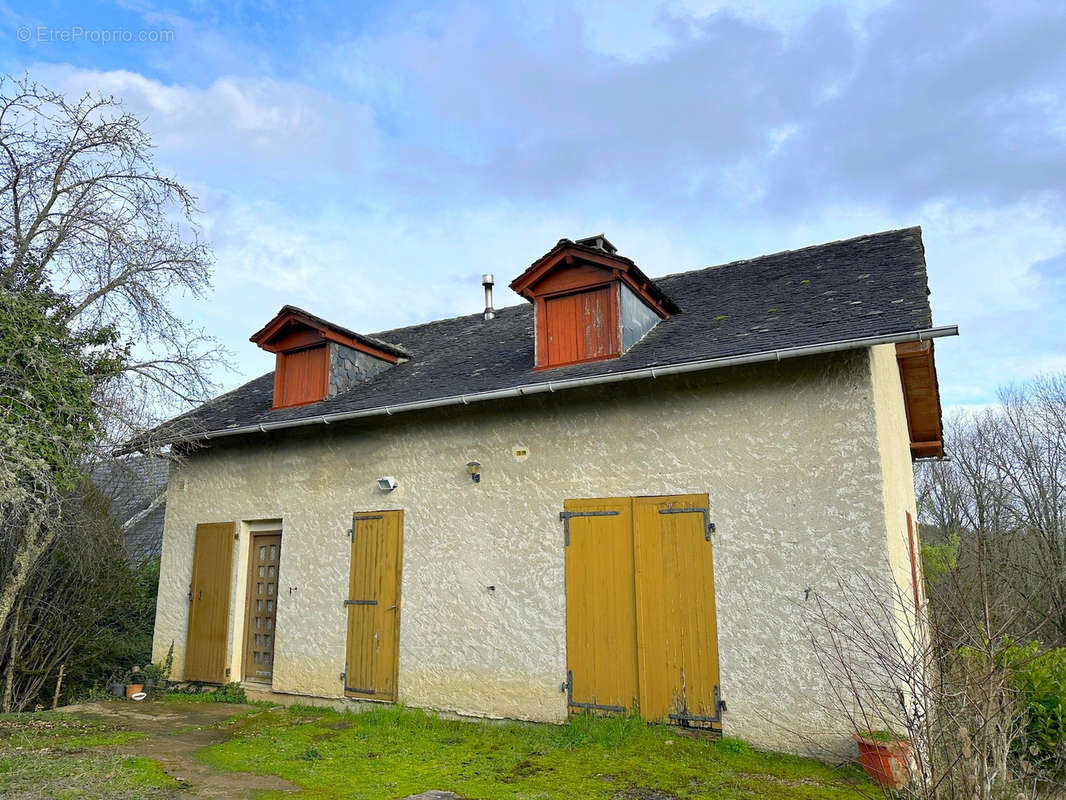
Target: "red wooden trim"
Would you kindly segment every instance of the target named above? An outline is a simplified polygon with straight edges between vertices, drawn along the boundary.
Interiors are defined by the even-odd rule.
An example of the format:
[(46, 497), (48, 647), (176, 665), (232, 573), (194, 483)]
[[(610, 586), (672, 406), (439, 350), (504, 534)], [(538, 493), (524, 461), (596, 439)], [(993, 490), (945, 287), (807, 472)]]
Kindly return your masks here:
[(921, 554), (916, 551), (914, 526), (911, 513), (907, 511), (906, 516), (912, 583), (915, 612), (919, 613), (921, 606), (918, 563)]
[(374, 347), (361, 341), (327, 329), (322, 332), (323, 337), (330, 340), (393, 364), (398, 363), (400, 357)]
[(678, 310), (647, 276), (643, 274), (632, 260), (619, 256), (598, 252), (564, 241), (543, 256), (509, 285), (512, 290), (529, 300), (534, 300), (539, 293), (534, 287), (549, 273), (557, 269), (562, 265), (582, 262), (610, 270), (619, 278), (623, 280), (651, 307), (664, 318)]
[(288, 349), (285, 345), (279, 345), (278, 336), (286, 325), (299, 325), (318, 332), (321, 337), (352, 348), (392, 364), (398, 363), (399, 356), (376, 347), (357, 338), (350, 336), (306, 315), (293, 310), (285, 310), (280, 313), (262, 329), (252, 336), (250, 340), (266, 351), (275, 353)]

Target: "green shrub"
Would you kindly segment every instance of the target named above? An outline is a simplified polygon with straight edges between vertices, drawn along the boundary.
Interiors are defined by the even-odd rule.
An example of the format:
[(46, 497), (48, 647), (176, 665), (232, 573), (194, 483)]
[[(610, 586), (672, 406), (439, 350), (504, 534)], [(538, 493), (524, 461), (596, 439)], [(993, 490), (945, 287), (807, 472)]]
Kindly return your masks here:
[(1062, 771), (1066, 766), (1066, 648), (1055, 648), (1041, 652), (1039, 643), (1034, 642), (1024, 646), (1010, 646), (1004, 651), (1003, 664), (1011, 670), (1012, 683), (1024, 698), (1027, 721), (1026, 751), (1018, 754), (1039, 769)]
[(247, 702), (247, 698), (244, 690), (241, 684), (237, 682), (231, 682), (214, 690), (211, 694), (214, 701), (222, 703), (233, 703), (242, 704)]
[(956, 568), (958, 552), (960, 541), (957, 534), (952, 534), (948, 541), (938, 544), (921, 544), (922, 567), (925, 583), (926, 595), (931, 596), (942, 579)]

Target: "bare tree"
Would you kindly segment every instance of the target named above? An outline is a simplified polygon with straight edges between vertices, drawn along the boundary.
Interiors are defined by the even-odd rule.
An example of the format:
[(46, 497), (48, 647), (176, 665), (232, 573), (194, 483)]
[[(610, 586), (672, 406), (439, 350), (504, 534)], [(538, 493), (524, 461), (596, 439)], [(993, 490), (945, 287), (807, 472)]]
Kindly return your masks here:
[[(42, 275), (69, 300), (65, 319), (73, 328), (113, 328), (129, 355), (123, 366), (122, 381), (138, 391), (122, 393), (137, 411), (131, 419), (118, 415), (119, 435), (124, 435), (126, 425), (138, 429), (148, 408), (141, 401), (147, 395), (156, 402), (156, 413), (171, 411), (174, 400), (186, 403), (201, 400), (212, 393), (211, 371), (220, 365), (221, 352), (213, 341), (173, 312), (170, 304), (177, 292), (200, 296), (210, 285), (212, 258), (196, 223), (196, 199), (182, 184), (154, 168), (151, 140), (138, 119), (124, 111), (119, 99), (86, 94), (74, 102), (27, 79), (0, 81), (0, 246), (7, 255), (0, 267), (0, 287), (15, 291)], [(106, 409), (112, 410), (117, 392), (112, 385)]]
[(150, 138), (139, 120), (124, 111), (118, 99), (88, 94), (73, 100), (26, 79), (0, 78), (0, 321), (0, 421), (0, 665), (11, 646), (12, 614), (18, 606), (27, 614), (28, 588), (35, 572), (56, 548), (64, 529), (58, 524), (79, 472), (113, 452), (116, 442), (142, 435), (166, 415), (213, 394), (212, 372), (225, 363), (222, 349), (175, 313), (172, 303), (180, 294), (198, 296), (208, 289), (212, 259), (196, 225), (196, 199), (181, 183), (155, 169)]
[[(1004, 389), (999, 406), (977, 415), (958, 415), (948, 421), (949, 461), (923, 463), (916, 472), (920, 514), (925, 530), (959, 538), (958, 568), (965, 580), (956, 581), (958, 592), (942, 591), (933, 612), (940, 610), (948, 600), (967, 605), (973, 614), (986, 613), (995, 620), (1015, 619), (1016, 628), (1004, 632), (1015, 636), (1040, 625), (1047, 645), (1066, 645), (1066, 377), (1045, 377), (1025, 386)], [(977, 586), (987, 587), (987, 593), (970, 591)], [(952, 608), (952, 616), (957, 618), (962, 609)]]
[(919, 464), (915, 474), (923, 536), (960, 542), (957, 565), (934, 589), (926, 606), (916, 610), (906, 588), (857, 575), (842, 576), (834, 596), (818, 596), (808, 623), (811, 643), (834, 690), (836, 707), (848, 716), (856, 733), (879, 729), (891, 731), (910, 743), (909, 762), (903, 764), (908, 784), (894, 795), (933, 800), (1009, 797), (1061, 797), (1061, 781), (1066, 772), (1066, 739), (1061, 728), (1034, 728), (1032, 700), (1024, 695), (1026, 670), (1049, 654), (1059, 664), (1066, 635), (1066, 376), (1044, 378), (1002, 391), (999, 406), (976, 415), (960, 415), (948, 420), (949, 460)]

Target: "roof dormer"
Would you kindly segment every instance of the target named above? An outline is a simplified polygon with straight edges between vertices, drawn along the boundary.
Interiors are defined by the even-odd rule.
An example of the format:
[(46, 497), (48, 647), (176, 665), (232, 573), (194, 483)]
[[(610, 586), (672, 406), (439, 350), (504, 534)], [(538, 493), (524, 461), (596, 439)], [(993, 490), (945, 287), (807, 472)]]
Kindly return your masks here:
[(679, 312), (678, 307), (630, 259), (617, 255), (617, 249), (602, 234), (574, 241), (563, 239), (510, 284), (510, 288), (533, 303), (535, 309), (536, 369), (619, 357), (663, 319)]
[(307, 404), (334, 397), (407, 358), (409, 354), (400, 347), (350, 331), (293, 306), (285, 305), (268, 324), (249, 339), (261, 348), (276, 355), (273, 397), (274, 409)]

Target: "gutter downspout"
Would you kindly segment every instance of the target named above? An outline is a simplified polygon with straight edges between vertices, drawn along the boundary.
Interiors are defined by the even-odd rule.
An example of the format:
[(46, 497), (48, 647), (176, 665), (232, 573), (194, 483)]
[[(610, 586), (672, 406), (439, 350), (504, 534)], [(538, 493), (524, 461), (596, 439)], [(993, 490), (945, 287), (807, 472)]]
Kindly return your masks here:
[(328, 424), (348, 420), (456, 405), (468, 405), (473, 402), (511, 398), (575, 388), (671, 375), (813, 355), (912, 341), (924, 341), (936, 338), (958, 335), (958, 326), (950, 325), (874, 337), (864, 337), (828, 343), (765, 351), (743, 355), (701, 360), (666, 366), (651, 367), (615, 373), (521, 385), (516, 387), (359, 410), (271, 423), (261, 423), (195, 434), (170, 440), (176, 442), (190, 440), (211, 439), (257, 432), (264, 433), (272, 431), (318, 424)]

